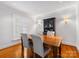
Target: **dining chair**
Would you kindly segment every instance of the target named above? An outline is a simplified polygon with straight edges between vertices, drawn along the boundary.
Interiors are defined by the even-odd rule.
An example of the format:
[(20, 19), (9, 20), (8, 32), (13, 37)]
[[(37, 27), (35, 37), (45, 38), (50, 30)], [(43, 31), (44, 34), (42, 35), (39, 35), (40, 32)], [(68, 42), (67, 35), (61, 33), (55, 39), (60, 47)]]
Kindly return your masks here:
[(47, 56), (47, 55), (50, 51), (51, 49), (44, 46), (44, 44), (42, 40), (41, 41), (41, 37), (34, 35), (30, 35), (32, 36), (33, 46), (34, 53), (38, 55), (43, 58)]
[[(33, 45), (32, 47), (32, 43), (30, 43), (29, 39), (27, 35), (28, 34), (23, 34), (25, 33), (21, 34), (21, 39), (22, 51), (22, 56), (24, 59), (24, 52), (25, 52), (24, 48), (31, 49), (32, 49)], [(28, 56), (26, 57), (31, 57), (29, 56)], [(28, 52), (27, 50), (26, 52)], [(30, 51), (30, 53), (31, 53), (31, 52)]]

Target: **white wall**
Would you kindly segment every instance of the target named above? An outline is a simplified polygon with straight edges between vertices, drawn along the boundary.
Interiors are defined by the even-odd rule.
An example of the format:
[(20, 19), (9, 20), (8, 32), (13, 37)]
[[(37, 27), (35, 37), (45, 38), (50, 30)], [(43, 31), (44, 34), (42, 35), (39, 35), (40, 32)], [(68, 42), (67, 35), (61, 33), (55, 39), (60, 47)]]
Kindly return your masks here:
[(15, 40), (20, 39), (20, 34), (23, 33), (28, 33), (28, 34), (32, 31), (34, 23), (34, 21), (31, 17), (27, 17), (27, 16), (20, 13), (14, 13), (13, 16), (13, 39)]
[[(14, 40), (18, 39), (18, 36), (20, 39), (19, 35), (20, 37), (20, 33), (24, 32), (23, 31), (29, 32), (33, 29), (31, 29), (33, 26), (33, 22), (32, 17), (31, 17), (27, 14), (24, 13), (20, 11), (9, 7), (5, 5), (0, 3), (0, 49), (4, 48), (10, 45), (11, 44), (13, 44), (13, 42), (16, 43), (12, 40)], [(25, 28), (25, 30), (22, 29)]]
[[(76, 26), (76, 19), (77, 21), (76, 16), (76, 10), (74, 6), (73, 5), (71, 6), (66, 7), (68, 8), (64, 7), (66, 8), (61, 8), (57, 10), (54, 12), (48, 13), (50, 14), (45, 14), (38, 16), (37, 15), (37, 19), (43, 19), (41, 20), (52, 17), (56, 17), (56, 35), (57, 35), (63, 38), (62, 43), (69, 45), (76, 46), (77, 36), (77, 32), (79, 32), (75, 30), (77, 29)], [(65, 15), (70, 17), (70, 21), (69, 21), (67, 25), (66, 23), (65, 25), (63, 16), (65, 16)]]
[(77, 38), (76, 45), (78, 49), (79, 52), (79, 4), (77, 4), (76, 9), (76, 14), (77, 20), (76, 24), (77, 28)]
[(10, 42), (12, 38), (12, 23), (11, 25), (12, 22), (11, 17), (11, 13), (9, 9), (4, 6), (5, 5), (0, 4), (0, 45), (1, 45), (7, 42)]
[[(77, 29), (76, 26), (76, 19), (77, 21), (76, 16), (76, 11), (75, 7), (71, 7), (69, 8), (68, 8), (59, 12), (58, 14), (60, 14), (56, 17), (58, 17), (56, 21), (56, 31), (57, 35), (61, 36), (63, 38), (62, 43), (69, 45), (77, 46), (76, 45), (77, 36), (76, 29)], [(69, 16), (69, 21), (66, 25), (64, 22), (64, 16)], [(73, 12), (73, 13), (72, 14), (72, 12)]]

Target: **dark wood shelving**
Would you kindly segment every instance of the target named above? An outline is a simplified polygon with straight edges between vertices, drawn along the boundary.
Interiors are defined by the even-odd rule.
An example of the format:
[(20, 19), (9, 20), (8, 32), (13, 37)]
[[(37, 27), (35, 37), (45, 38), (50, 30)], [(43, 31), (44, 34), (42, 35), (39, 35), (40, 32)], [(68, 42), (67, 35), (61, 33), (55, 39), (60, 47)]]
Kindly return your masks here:
[(47, 31), (54, 31), (56, 34), (55, 27), (55, 19), (57, 18), (53, 17), (53, 18), (44, 19), (43, 22), (44, 28), (44, 32), (42, 33), (46, 35), (47, 33)]

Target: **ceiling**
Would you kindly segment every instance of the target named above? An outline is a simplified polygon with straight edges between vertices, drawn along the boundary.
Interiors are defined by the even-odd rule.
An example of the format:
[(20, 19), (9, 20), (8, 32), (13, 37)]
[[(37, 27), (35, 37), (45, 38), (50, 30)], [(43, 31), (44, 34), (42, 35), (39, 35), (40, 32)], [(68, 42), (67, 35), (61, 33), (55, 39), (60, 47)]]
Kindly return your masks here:
[(76, 3), (78, 2), (70, 1), (5, 1), (7, 2), (2, 2), (0, 3), (6, 4), (6, 5), (11, 7), (12, 8), (16, 9), (25, 13), (27, 13), (33, 16), (41, 15), (46, 13), (51, 12), (63, 7), (71, 5)]

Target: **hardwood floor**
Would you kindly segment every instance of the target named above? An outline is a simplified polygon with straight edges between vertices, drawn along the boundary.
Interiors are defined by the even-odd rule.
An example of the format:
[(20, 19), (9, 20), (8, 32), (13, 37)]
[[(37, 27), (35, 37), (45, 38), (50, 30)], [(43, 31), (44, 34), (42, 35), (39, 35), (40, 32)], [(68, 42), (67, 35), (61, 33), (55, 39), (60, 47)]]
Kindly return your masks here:
[(78, 56), (79, 53), (76, 48), (76, 47), (63, 44), (61, 46), (61, 56), (65, 58), (79, 58), (79, 54)]
[(21, 46), (22, 45), (18, 44), (13, 46), (0, 50), (0, 58), (16, 58), (19, 57), (17, 58), (21, 57)]
[[(15, 45), (11, 47), (10, 47), (0, 50), (0, 58), (20, 58), (21, 56), (21, 44), (16, 44), (18, 45)], [(76, 48), (76, 47), (63, 44), (61, 46), (61, 56), (64, 58), (79, 58), (79, 54)], [(48, 54), (50, 54), (49, 56), (50, 58), (51, 53)]]

